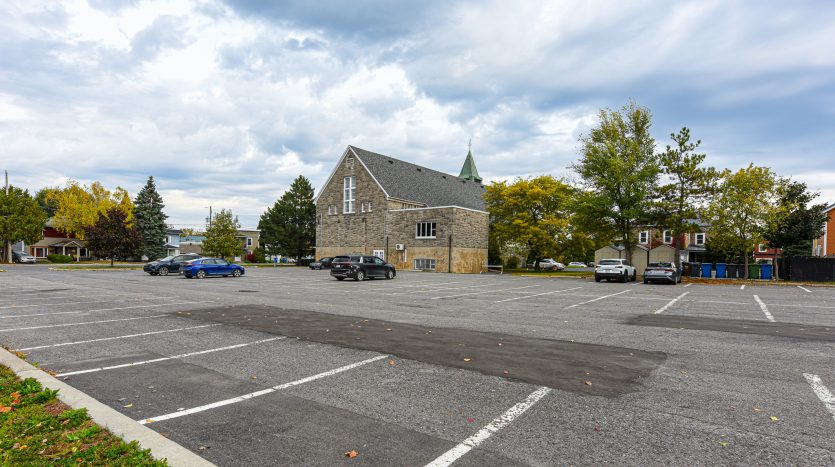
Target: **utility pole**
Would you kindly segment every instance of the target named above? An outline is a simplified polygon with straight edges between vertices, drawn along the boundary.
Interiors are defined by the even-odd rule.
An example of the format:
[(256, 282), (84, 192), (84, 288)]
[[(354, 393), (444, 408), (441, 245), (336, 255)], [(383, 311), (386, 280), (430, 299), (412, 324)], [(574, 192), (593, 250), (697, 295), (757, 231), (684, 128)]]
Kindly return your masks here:
[[(11, 249), (11, 243), (8, 239), (4, 246), (4, 262), (10, 263), (12, 262)], [(8, 201), (9, 189), (9, 184), (8, 171), (4, 169), (5, 175), (5, 194)]]

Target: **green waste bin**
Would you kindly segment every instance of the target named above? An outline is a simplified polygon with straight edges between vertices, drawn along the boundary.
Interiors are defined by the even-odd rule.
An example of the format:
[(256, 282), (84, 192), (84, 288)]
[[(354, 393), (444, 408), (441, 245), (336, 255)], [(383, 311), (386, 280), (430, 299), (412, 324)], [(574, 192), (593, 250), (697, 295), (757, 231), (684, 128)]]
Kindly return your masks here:
[(752, 279), (759, 279), (760, 277), (760, 272), (761, 266), (758, 264), (749, 264), (748, 269), (749, 277), (747, 278)]

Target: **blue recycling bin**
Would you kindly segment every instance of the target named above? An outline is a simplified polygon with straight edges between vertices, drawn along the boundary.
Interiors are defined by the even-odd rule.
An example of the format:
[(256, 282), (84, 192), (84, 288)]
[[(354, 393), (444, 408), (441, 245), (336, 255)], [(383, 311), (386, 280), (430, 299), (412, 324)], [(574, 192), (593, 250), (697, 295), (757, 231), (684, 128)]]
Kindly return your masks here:
[(726, 278), (726, 263), (716, 263), (716, 278)]
[(712, 263), (703, 263), (701, 266), (702, 271), (701, 272), (701, 277), (704, 278), (711, 278)]
[(772, 264), (762, 264), (761, 267), (761, 279), (766, 280), (771, 280), (772, 278), (773, 266)]

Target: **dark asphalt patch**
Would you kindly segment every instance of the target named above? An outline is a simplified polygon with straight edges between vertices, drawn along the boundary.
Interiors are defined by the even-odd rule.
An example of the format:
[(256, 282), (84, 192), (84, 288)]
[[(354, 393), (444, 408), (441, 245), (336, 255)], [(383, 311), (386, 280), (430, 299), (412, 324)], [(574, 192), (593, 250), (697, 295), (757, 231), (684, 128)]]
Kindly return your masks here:
[(258, 291), (254, 290), (238, 290), (239, 293), (258, 293)]
[(790, 323), (744, 320), (722, 319), (690, 316), (650, 314), (638, 316), (626, 322), (631, 325), (713, 331), (734, 333), (763, 335), (797, 339), (815, 341), (835, 342), (835, 327), (830, 327)]
[(640, 381), (666, 360), (666, 353), (626, 348), (447, 328), (439, 328), (315, 312), (254, 305), (216, 308), (178, 312), (180, 316), (238, 326), (244, 328), (338, 346), (380, 352), (427, 363), (476, 371), (481, 373), (584, 394), (613, 397), (640, 390)]

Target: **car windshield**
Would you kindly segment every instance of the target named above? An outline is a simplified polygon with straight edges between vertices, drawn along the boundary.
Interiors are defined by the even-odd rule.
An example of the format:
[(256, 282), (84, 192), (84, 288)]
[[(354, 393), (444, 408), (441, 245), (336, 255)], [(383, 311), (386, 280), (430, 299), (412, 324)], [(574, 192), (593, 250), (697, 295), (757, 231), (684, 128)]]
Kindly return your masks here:
[(170, 261), (175, 257), (173, 256), (167, 256), (167, 257), (157, 260), (159, 261)]
[(649, 263), (648, 267), (653, 267), (668, 268), (672, 267), (672, 263), (666, 262), (656, 262), (652, 263)]
[(599, 264), (600, 265), (619, 265), (622, 263), (618, 260), (601, 260)]
[(347, 256), (338, 256), (333, 259), (333, 262), (350, 262), (351, 260), (351, 258)]

